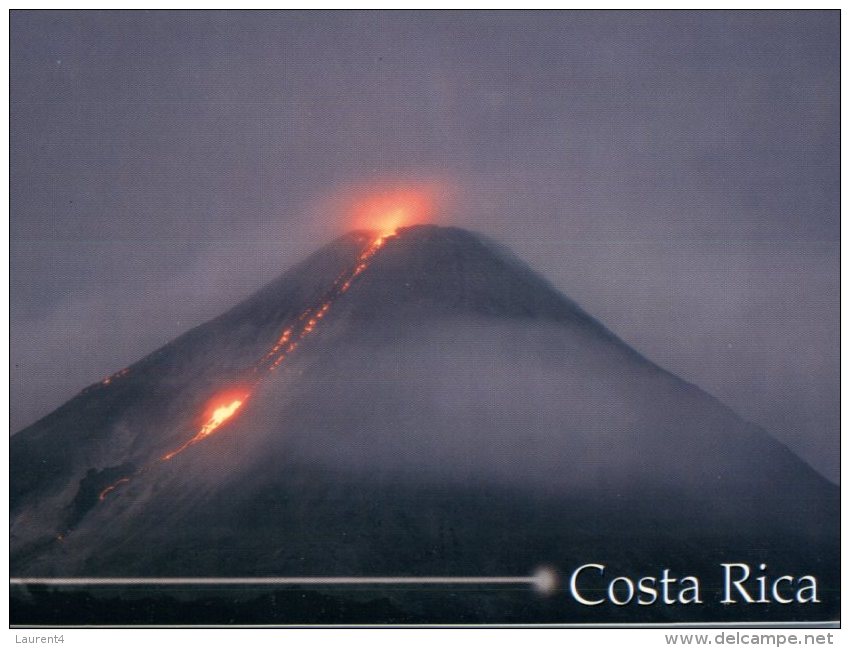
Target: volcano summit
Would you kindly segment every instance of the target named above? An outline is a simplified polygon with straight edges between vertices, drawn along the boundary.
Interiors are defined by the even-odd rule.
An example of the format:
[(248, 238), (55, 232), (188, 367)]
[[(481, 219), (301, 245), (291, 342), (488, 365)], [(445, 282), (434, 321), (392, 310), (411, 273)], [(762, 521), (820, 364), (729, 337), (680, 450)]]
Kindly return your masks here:
[[(545, 564), (564, 574), (578, 565), (604, 563), (611, 573), (640, 573), (661, 568), (704, 576), (704, 605), (687, 609), (578, 608), (559, 593), (543, 599), (526, 588), (371, 588), (172, 594), (127, 592), (53, 591), (13, 589), (13, 621), (64, 619), (61, 605), (74, 622), (152, 623), (182, 609), (179, 621), (293, 623), (533, 622), (835, 619), (838, 614), (838, 489), (763, 430), (743, 420), (711, 396), (645, 359), (499, 245), (462, 229), (424, 225), (402, 228), (390, 235), (360, 231), (339, 238), (216, 319), (197, 327), (131, 366), (88, 388), (57, 410), (11, 438), (11, 575), (20, 578), (77, 577), (466, 576), (526, 575)], [(821, 585), (818, 604), (721, 606), (719, 585), (710, 583), (720, 563), (768, 563), (781, 573), (813, 574)]]

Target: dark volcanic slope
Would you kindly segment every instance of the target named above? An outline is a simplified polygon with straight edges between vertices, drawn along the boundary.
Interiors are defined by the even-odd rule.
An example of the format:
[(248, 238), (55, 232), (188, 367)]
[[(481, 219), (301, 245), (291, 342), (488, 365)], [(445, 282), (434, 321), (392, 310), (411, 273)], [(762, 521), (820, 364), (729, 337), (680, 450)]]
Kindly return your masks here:
[[(707, 569), (724, 559), (763, 561), (831, 579), (837, 571), (838, 490), (760, 428), (743, 421), (721, 403), (640, 356), (498, 245), (460, 229), (417, 225), (387, 239), (344, 291), (333, 292), (375, 238), (367, 233), (352, 233), (329, 245), (222, 316), (187, 333), (103, 384), (93, 385), (51, 415), (12, 437), (12, 575), (201, 575), (524, 573), (545, 562), (565, 568), (581, 558), (641, 569), (664, 566)], [(258, 362), (302, 313), (330, 296), (330, 309), (276, 371), (264, 375), (236, 416), (210, 436), (166, 462), (159, 459), (194, 436), (209, 398), (243, 384)], [(819, 613), (837, 608), (837, 591)], [(123, 477), (124, 481), (100, 501), (103, 490)], [(505, 608), (486, 618), (510, 617)]]

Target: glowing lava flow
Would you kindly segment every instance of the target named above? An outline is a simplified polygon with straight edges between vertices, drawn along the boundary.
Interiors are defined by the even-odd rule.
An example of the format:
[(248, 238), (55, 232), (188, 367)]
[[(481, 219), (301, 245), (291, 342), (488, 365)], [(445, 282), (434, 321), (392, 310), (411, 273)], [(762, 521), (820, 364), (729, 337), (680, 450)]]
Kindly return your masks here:
[(111, 384), (115, 379), (120, 378), (126, 376), (129, 372), (129, 368), (124, 368), (116, 373), (111, 375), (103, 380), (102, 379), (101, 384), (105, 386)]
[[(185, 450), (210, 436), (227, 424), (240, 410), (262, 378), (262, 374), (274, 371), (299, 346), (300, 342), (315, 331), (319, 323), (327, 314), (335, 301), (350, 289), (354, 280), (366, 270), (375, 256), (389, 238), (395, 235), (395, 230), (378, 235), (358, 256), (353, 267), (340, 274), (315, 306), (311, 306), (300, 313), (293, 324), (284, 329), (273, 346), (251, 369), (252, 378), (245, 381), (240, 391), (231, 391), (215, 396), (209, 403), (204, 422), (196, 434), (181, 446), (163, 455), (159, 461), (169, 461)], [(101, 491), (98, 498), (101, 502), (119, 486), (130, 481), (130, 477), (146, 471), (149, 467), (143, 467), (129, 476), (122, 477)], [(126, 369), (110, 378), (126, 375)], [(103, 383), (108, 384), (109, 379)]]
[(316, 306), (311, 306), (299, 314), (294, 325), (286, 328), (272, 348), (254, 367), (254, 372), (264, 369), (272, 371), (278, 367), (298, 346), (303, 339), (313, 333), (321, 320), (326, 316), (336, 299), (349, 290), (355, 278), (364, 272), (377, 252), (383, 247), (387, 239), (394, 236), (394, 232), (380, 235), (369, 244), (358, 257), (353, 268), (340, 274)]
[(202, 440), (213, 433), (231, 418), (247, 399), (247, 394), (244, 397), (238, 398), (216, 407), (196, 435), (179, 448), (164, 455), (161, 460), (169, 460), (187, 448)]
[(116, 489), (121, 484), (129, 482), (129, 477), (125, 477), (118, 480), (112, 484), (103, 489), (100, 493), (98, 497), (99, 501), (104, 501), (109, 493)]
[[(299, 346), (300, 342), (315, 331), (318, 324), (326, 316), (335, 300), (350, 289), (354, 280), (368, 268), (370, 263), (379, 250), (383, 247), (387, 239), (395, 235), (395, 231), (377, 236), (359, 255), (353, 268), (340, 274), (326, 293), (322, 296), (317, 305), (309, 307), (299, 314), (295, 323), (284, 329), (273, 346), (252, 368), (252, 373), (256, 374), (262, 371), (271, 372), (281, 365), (288, 356)], [(252, 390), (260, 381), (260, 377), (255, 377), (245, 392), (237, 396), (217, 397), (208, 418), (196, 435), (181, 446), (161, 457), (161, 461), (168, 461), (188, 448), (211, 435), (232, 419), (250, 395)]]

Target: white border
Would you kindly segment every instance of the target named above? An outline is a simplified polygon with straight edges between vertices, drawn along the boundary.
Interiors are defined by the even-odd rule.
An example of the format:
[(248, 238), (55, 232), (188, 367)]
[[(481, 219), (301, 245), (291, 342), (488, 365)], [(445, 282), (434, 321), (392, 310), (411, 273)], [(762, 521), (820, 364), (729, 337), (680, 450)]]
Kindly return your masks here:
[[(517, 644), (517, 640), (533, 639), (536, 646), (556, 646), (564, 648), (566, 641), (580, 646), (595, 644), (632, 646), (636, 648), (666, 646), (665, 632), (652, 624), (641, 624), (642, 630), (627, 629), (637, 626), (612, 624), (603, 626), (540, 626), (544, 628), (572, 628), (568, 636), (545, 629), (535, 632), (531, 630), (502, 634), (496, 628), (512, 628), (516, 626), (501, 625), (493, 629), (445, 630), (436, 635), (425, 629), (407, 631), (403, 637), (383, 630), (357, 630), (352, 637), (347, 631), (319, 626), (311, 627), (308, 635), (300, 635), (301, 629), (286, 630), (289, 641), (300, 638), (318, 646), (344, 641), (347, 645), (390, 646), (397, 648), (398, 638), (403, 639), (405, 646), (432, 648), (433, 641), (468, 644), (472, 640), (484, 640), (490, 648)], [(199, 646), (248, 640), (252, 646), (282, 646), (279, 632), (255, 632), (247, 629), (227, 632), (200, 627), (193, 630), (162, 630), (154, 636), (142, 630), (101, 630), (23, 631), (5, 630), (9, 644), (20, 644), (19, 637), (44, 637), (61, 634), (65, 640), (62, 645), (98, 648), (134, 647), (149, 648), (150, 639), (176, 645), (189, 639)], [(9, 9), (113, 9), (117, 3), (104, 1), (74, 2), (61, 0), (50, 3), (43, 2), (6, 4), (0, 14), (0, 30), (4, 38), (2, 76), (3, 103), (8, 123), (9, 111), (9, 14)], [(510, 3), (473, 1), (459, 5), (449, 2), (405, 3), (376, 0), (367, 8), (384, 9), (402, 8), (453, 9), (515, 9)], [(654, 4), (653, 9), (740, 9), (739, 5), (729, 2), (673, 2), (663, 0)], [(5, 264), (0, 267), (0, 287), (8, 316), (0, 320), (0, 326), (8, 341), (9, 285), (9, 250), (7, 244)], [(800, 9), (802, 4), (781, 0), (771, 3), (758, 0), (746, 4), (748, 9)], [(358, 2), (314, 0), (309, 9), (363, 8)], [(179, 7), (190, 9), (229, 9), (232, 5), (214, 0), (207, 3), (190, 0)], [(568, 9), (593, 8), (546, 0), (520, 9)], [(842, 538), (850, 538), (850, 523), (845, 512), (848, 500), (846, 486), (842, 485)], [(850, 594), (850, 578), (844, 541), (842, 545), (842, 591)], [(146, 0), (134, 4), (133, 9), (174, 9), (163, 0)], [(258, 9), (297, 9), (299, 5), (261, 0), (252, 6)], [(9, 374), (3, 374), (0, 401), (8, 423)], [(850, 381), (846, 380), (848, 362), (846, 354), (842, 357), (842, 405), (850, 394)], [(850, 271), (842, 264), (842, 300), (849, 304)], [(742, 626), (731, 624), (663, 625), (664, 628), (696, 627), (734, 629)], [(850, 65), (842, 42), (842, 87), (848, 87)], [(846, 185), (850, 163), (842, 147), (842, 190)], [(628, 0), (608, 9), (647, 9), (645, 5)], [(843, 645), (850, 634), (841, 630), (833, 630), (833, 645)], [(818, 3), (817, 9), (846, 9), (845, 3), (827, 1)], [(9, 211), (0, 221), (4, 237), (9, 241)], [(2, 444), (1, 463), (8, 468), (8, 444)], [(842, 617), (847, 620), (850, 603), (846, 594), (842, 602)], [(849, 124), (847, 103), (842, 101), (841, 122)], [(842, 465), (846, 465), (850, 450), (845, 442), (841, 450)], [(842, 35), (850, 34), (847, 29), (847, 10), (841, 15)], [(8, 497), (0, 497), (0, 506), (8, 520)], [(8, 627), (8, 599), (6, 604), (1, 606), (3, 623)], [(2, 172), (7, 189), (9, 180), (9, 165), (4, 165)], [(8, 557), (8, 535), (2, 533), (3, 550)], [(845, 319), (842, 311), (842, 338), (848, 339)], [(9, 149), (7, 128), (2, 134), (7, 153)], [(8, 347), (3, 347), (3, 358), (8, 368)], [(2, 563), (4, 576), (8, 576), (8, 560)], [(779, 624), (759, 624), (759, 627), (779, 627)], [(808, 625), (794, 623), (792, 627), (812, 627)], [(842, 257), (847, 252), (842, 238)], [(846, 425), (842, 419), (842, 439)], [(782, 632), (785, 636), (803, 634)], [(842, 205), (842, 225), (845, 210)]]

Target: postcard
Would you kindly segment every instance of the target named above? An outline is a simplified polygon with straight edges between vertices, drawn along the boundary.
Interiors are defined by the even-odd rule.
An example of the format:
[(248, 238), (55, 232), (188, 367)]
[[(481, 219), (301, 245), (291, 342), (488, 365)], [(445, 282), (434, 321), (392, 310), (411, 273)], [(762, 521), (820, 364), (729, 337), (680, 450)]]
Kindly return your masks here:
[(839, 624), (840, 18), (839, 11), (517, 11), (15, 11), (10, 12), (11, 254), (10, 619), (13, 627), (146, 626), (566, 626), (819, 627)]

